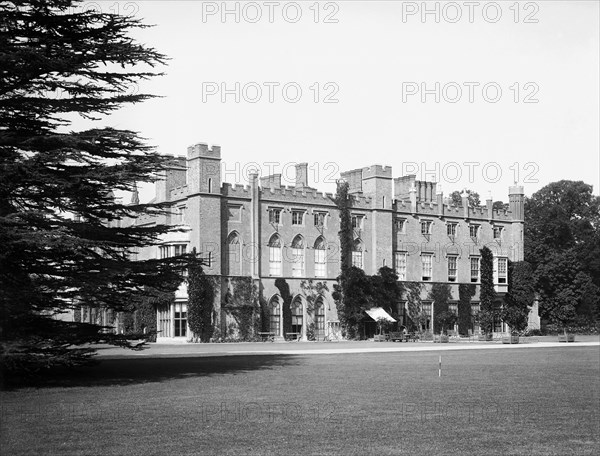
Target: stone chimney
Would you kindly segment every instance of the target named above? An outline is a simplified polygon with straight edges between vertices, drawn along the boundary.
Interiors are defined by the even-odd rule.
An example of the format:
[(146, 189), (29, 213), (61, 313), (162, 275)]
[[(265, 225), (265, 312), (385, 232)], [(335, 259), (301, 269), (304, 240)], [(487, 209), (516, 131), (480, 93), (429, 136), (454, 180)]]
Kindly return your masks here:
[(308, 163), (299, 163), (295, 165), (296, 171), (296, 180), (295, 187), (300, 188), (308, 187)]

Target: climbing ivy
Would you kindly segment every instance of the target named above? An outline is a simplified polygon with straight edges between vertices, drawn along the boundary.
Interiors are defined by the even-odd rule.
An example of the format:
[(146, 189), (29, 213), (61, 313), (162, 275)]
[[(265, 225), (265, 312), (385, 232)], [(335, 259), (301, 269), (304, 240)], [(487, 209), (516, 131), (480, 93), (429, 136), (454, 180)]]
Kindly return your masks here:
[(337, 180), (337, 189), (334, 201), (337, 207), (340, 219), (340, 229), (338, 233), (340, 244), (340, 267), (341, 271), (334, 286), (334, 291), (332, 295), (335, 303), (343, 334), (349, 338), (354, 338), (358, 336), (359, 331), (356, 311), (355, 311), (349, 289), (352, 284), (351, 275), (361, 274), (357, 272), (352, 272), (352, 254), (353, 234), (350, 211), (352, 200), (349, 194), (349, 186), (348, 182), (341, 180)]
[(227, 291), (224, 298), (223, 303), (225, 310), (233, 316), (237, 323), (240, 339), (245, 341), (250, 340), (255, 336), (258, 316), (260, 315), (259, 311), (258, 290), (251, 277), (232, 277), (230, 280), (230, 286)]
[(476, 287), (474, 284), (459, 284), (458, 321), (458, 328), (460, 335), (467, 336), (469, 331), (472, 327), (473, 319), (471, 312), (471, 298), (475, 295)]
[(452, 323), (449, 317), (449, 302), (451, 298), (451, 290), (450, 285), (443, 283), (434, 283), (431, 288), (428, 295), (428, 299), (432, 300), (433, 304), (433, 313), (434, 333), (440, 333), (448, 328)]
[(209, 342), (213, 331), (212, 316), (214, 305), (215, 289), (215, 285), (213, 280), (206, 276), (200, 265), (194, 265), (189, 268), (188, 287), (188, 297), (187, 314), (188, 324), (195, 338), (203, 342)]
[(426, 317), (422, 310), (422, 302), (421, 293), (423, 288), (423, 284), (419, 282), (405, 282), (404, 285), (405, 293), (407, 301), (408, 312), (407, 325), (409, 331), (419, 331), (421, 327), (426, 321)]
[(493, 253), (488, 247), (484, 247), (480, 250), (481, 256), (481, 269), (480, 303), (479, 322), (480, 326), (485, 333), (493, 333), (493, 322), (497, 312), (494, 307), (496, 296), (493, 280)]

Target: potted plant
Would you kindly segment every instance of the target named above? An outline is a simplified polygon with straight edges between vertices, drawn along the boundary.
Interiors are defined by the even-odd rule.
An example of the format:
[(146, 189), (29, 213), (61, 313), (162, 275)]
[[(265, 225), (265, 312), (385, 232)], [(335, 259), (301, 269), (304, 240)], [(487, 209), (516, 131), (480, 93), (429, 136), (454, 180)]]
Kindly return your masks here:
[(438, 322), (440, 323), (441, 327), (440, 342), (445, 343), (449, 343), (449, 337), (447, 334), (447, 329), (454, 326), (457, 320), (457, 316), (453, 312), (449, 311), (442, 311), (438, 316)]
[(568, 332), (568, 325), (576, 319), (576, 315), (575, 305), (570, 303), (564, 303), (561, 305), (557, 306), (551, 311), (549, 316), (552, 322), (563, 328), (563, 334), (558, 334), (558, 342), (575, 342), (575, 335)]
[(479, 311), (477, 315), (477, 320), (480, 327), (482, 331), (482, 334), (479, 334), (478, 339), (480, 341), (493, 341), (493, 333), (492, 331), (494, 318), (493, 314)]
[(519, 343), (519, 338), (518, 334), (526, 329), (528, 321), (528, 311), (529, 310), (517, 307), (504, 307), (501, 312), (501, 317), (504, 322), (508, 324), (511, 333), (507, 336), (503, 336), (502, 342), (508, 344), (514, 344)]

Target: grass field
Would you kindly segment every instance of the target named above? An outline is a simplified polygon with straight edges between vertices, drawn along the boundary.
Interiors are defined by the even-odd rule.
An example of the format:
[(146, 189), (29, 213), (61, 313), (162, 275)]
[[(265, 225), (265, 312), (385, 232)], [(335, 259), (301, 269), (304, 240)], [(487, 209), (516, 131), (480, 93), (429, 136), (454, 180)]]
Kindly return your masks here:
[(597, 346), (514, 350), (450, 351), (442, 353), (443, 375), (438, 377), (438, 352), (417, 352), (321, 355), (270, 355), (125, 359), (107, 359), (86, 373), (75, 377), (50, 379), (38, 387), (2, 392), (0, 451), (1, 455), (213, 455), (217, 454), (296, 455), (342, 454), (347, 455), (480, 455), (593, 455), (600, 451), (600, 359)]

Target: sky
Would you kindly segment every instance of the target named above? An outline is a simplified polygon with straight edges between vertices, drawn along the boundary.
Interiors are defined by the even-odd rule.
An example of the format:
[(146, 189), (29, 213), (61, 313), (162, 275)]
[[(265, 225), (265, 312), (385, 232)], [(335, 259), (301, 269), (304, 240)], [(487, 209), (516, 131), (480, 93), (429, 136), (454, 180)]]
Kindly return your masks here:
[[(102, 125), (136, 130), (163, 154), (185, 155), (188, 146), (200, 142), (222, 146), (222, 180), (246, 184), (249, 170), (256, 167), (261, 174), (283, 173), (284, 184), (293, 184), (295, 162), (309, 163), (309, 183), (323, 191), (334, 192), (338, 172), (377, 164), (392, 166), (394, 177), (415, 173), (418, 179), (440, 182), (444, 194), (467, 187), (495, 200), (508, 200), (508, 187), (518, 182), (528, 196), (549, 183), (563, 179), (580, 180), (593, 185), (596, 195), (600, 184), (599, 103), (599, 1), (478, 2), (316, 1), (221, 2), (140, 0), (133, 2), (98, 1), (82, 3), (82, 7), (136, 15), (156, 27), (135, 32), (134, 37), (170, 57), (165, 76), (131, 87), (131, 91), (161, 95), (156, 99), (122, 109), (100, 120)], [(154, 190), (144, 185), (141, 200), (150, 200)], [(76, 120), (73, 129), (89, 127), (85, 120)]]

